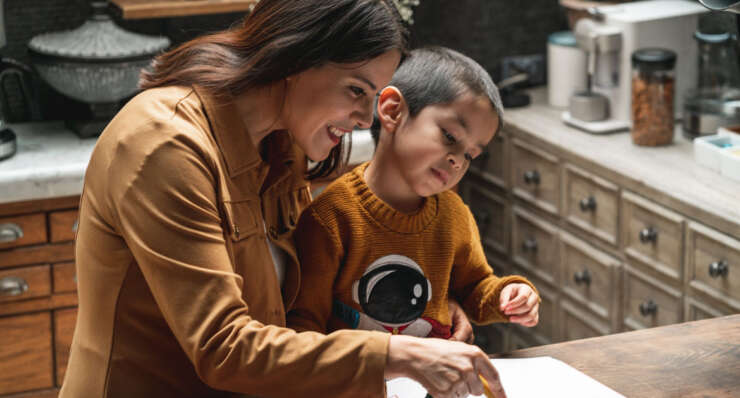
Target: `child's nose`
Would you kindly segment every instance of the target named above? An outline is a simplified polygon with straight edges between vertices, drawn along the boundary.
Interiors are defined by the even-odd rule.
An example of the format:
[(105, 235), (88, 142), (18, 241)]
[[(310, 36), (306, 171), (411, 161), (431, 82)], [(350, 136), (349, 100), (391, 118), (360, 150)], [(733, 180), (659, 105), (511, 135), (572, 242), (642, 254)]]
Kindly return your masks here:
[(463, 163), (460, 158), (459, 160), (457, 157), (454, 153), (449, 153), (448, 156), (448, 161), (453, 168), (457, 170), (461, 169)]

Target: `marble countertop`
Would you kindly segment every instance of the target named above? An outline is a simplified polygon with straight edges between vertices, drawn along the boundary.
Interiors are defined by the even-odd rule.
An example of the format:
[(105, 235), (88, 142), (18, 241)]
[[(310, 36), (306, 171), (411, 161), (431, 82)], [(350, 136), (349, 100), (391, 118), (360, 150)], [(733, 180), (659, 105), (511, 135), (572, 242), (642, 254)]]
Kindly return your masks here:
[(65, 127), (63, 122), (51, 122), (14, 124), (8, 126), (16, 133), (18, 148), (16, 154), (8, 159), (0, 160), (0, 204), (20, 201), (79, 195), (82, 190), (84, 173), (97, 138), (81, 139), (73, 132)]
[[(82, 190), (84, 174), (97, 138), (81, 139), (73, 132), (65, 127), (63, 121), (53, 122), (14, 124), (8, 126), (17, 134), (18, 149), (16, 155), (4, 160), (0, 160), (0, 203), (6, 203), (80, 195)], [(371, 158), (374, 146), (368, 130), (354, 132), (350, 164), (360, 163)]]

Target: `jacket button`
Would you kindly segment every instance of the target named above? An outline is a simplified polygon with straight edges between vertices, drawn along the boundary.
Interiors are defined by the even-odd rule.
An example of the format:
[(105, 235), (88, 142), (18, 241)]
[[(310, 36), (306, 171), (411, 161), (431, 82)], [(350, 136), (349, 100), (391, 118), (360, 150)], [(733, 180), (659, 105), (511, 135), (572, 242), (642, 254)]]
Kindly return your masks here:
[(270, 226), (269, 229), (269, 234), (273, 239), (277, 239), (278, 235), (277, 230), (274, 226)]

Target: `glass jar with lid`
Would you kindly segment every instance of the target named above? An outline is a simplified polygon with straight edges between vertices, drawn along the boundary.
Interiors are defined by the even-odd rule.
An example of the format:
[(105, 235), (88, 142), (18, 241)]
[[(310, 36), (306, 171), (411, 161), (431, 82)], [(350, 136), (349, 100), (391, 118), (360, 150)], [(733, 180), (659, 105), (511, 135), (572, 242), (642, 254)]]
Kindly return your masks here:
[(632, 62), (632, 96), (631, 100), (632, 130), (632, 139), (634, 144), (645, 146), (658, 146), (672, 144), (674, 132), (674, 102), (676, 53), (668, 49), (656, 48), (647, 48), (634, 51), (631, 58)]

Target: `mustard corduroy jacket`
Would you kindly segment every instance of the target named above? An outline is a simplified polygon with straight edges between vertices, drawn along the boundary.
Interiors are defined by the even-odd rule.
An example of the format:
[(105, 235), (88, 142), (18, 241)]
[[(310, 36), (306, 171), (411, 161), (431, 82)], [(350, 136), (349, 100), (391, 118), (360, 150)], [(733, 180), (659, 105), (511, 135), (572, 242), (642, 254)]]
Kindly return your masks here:
[[(85, 176), (76, 243), (76, 257), (79, 303), (78, 318), (60, 398), (127, 397), (220, 397), (244, 395), (266, 397), (381, 397), (384, 393), (383, 373), (388, 350), (388, 334), (344, 331), (327, 336), (316, 333), (298, 333), (285, 328), (285, 311), (296, 297), (300, 279), (291, 235), (301, 210), (312, 200), (304, 177), (306, 158), (292, 143), (287, 133), (271, 133), (261, 153), (252, 143), (233, 103), (213, 99), (197, 88), (169, 87), (146, 90), (130, 101), (111, 122), (97, 141)], [(282, 293), (267, 243), (268, 238), (290, 254)]]

